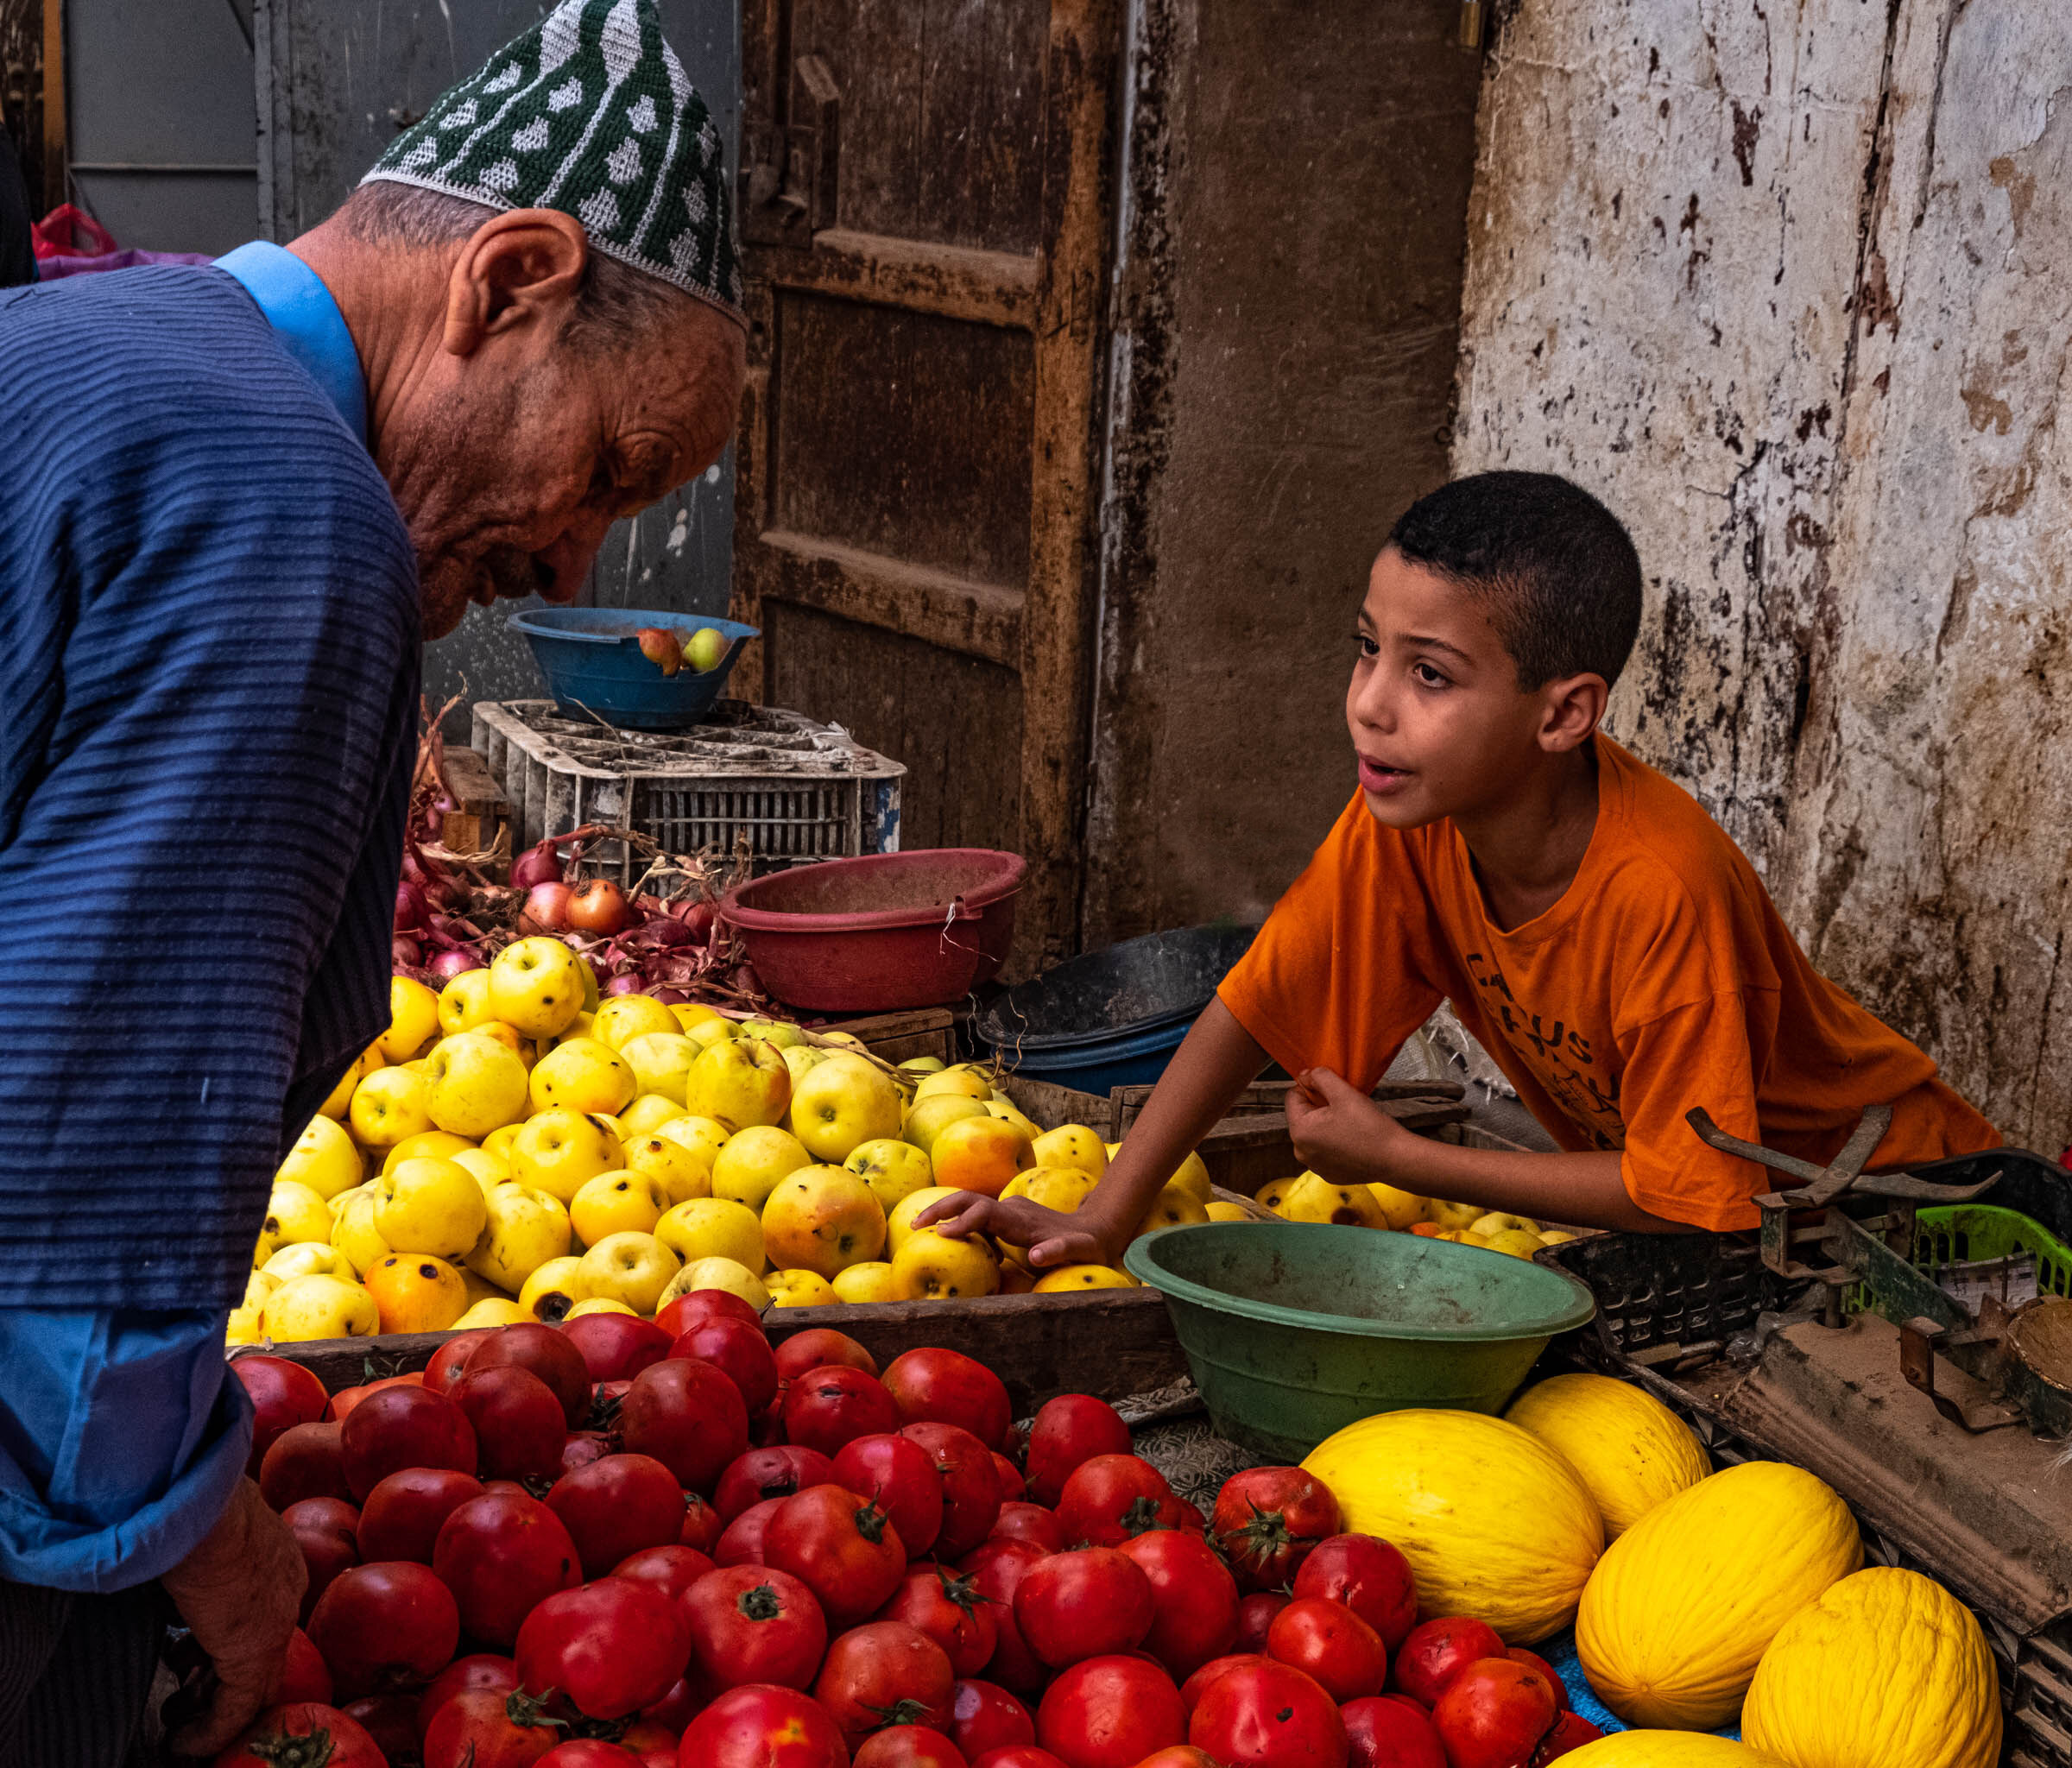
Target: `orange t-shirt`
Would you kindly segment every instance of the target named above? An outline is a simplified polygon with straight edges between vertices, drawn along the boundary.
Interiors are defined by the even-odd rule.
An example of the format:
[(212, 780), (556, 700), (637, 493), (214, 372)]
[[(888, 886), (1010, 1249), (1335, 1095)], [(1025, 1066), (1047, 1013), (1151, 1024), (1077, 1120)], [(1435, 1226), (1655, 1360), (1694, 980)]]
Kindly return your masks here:
[(1649, 1213), (1717, 1231), (1755, 1227), (1754, 1197), (1780, 1182), (1764, 1167), (1708, 1149), (1684, 1117), (1702, 1104), (1725, 1132), (1822, 1165), (1834, 1157), (1869, 1104), (1892, 1103), (1895, 1116), (1872, 1165), (1910, 1164), (1998, 1145), (1994, 1127), (1940, 1079), (1931, 1059), (1813, 970), (1743, 854), (1689, 794), (1616, 744), (1598, 737), (1598, 818), (1578, 875), (1551, 909), (1507, 931), (1490, 922), (1464, 840), (1450, 819), (1405, 832), (1378, 824), (1358, 792), (1218, 994), (1242, 1025), (1290, 1073), (1324, 1065), (1364, 1091), (1443, 998), (1491, 1054), (1536, 1118), (1569, 1151), (1620, 1150), (1626, 1190)]

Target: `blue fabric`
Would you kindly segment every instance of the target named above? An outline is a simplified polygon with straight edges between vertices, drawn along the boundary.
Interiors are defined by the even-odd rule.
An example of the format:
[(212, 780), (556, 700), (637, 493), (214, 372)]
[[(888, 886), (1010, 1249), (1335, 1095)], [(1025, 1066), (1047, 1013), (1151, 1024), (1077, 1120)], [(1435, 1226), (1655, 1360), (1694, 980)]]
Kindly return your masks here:
[(415, 743), (418, 619), (414, 561), (399, 512), (361, 442), (364, 393), (344, 322), (314, 277), (271, 249), (242, 255), (237, 280), (211, 269), (146, 268), (0, 294), (0, 1577), (85, 1592), (126, 1588), (175, 1564), (213, 1524), (250, 1452), (250, 1405), (222, 1361), (224, 1317), (241, 1296), (274, 1167), (353, 1056), (387, 1025), (389, 926)]
[[(1573, 1628), (1567, 1629), (1535, 1649), (1560, 1676), (1574, 1711), (1608, 1733), (1630, 1729), (1607, 1708), (1590, 1687), (1581, 1665)], [(1738, 1724), (1723, 1728), (1715, 1735), (1739, 1741), (1740, 1733)]]

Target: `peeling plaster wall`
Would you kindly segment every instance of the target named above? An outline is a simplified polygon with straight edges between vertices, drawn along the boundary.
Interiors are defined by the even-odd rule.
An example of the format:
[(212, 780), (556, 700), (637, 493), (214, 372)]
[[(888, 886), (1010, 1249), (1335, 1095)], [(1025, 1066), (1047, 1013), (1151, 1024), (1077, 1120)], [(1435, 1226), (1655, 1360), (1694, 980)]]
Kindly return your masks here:
[(2072, 9), (1906, 0), (1521, 0), (1495, 45), (1482, 98), (1464, 306), (1456, 470), (1500, 464), (1559, 470), (1600, 490), (1633, 528), (1651, 579), (1648, 634), (1614, 703), (1613, 731), (1691, 788), (1750, 852), (1816, 963), (1936, 1055), (2012, 1139), (2056, 1152), (2072, 1128), (2072, 1041), (2059, 1026), (2072, 757), (2063, 743), (2072, 616), (2066, 581), (2072, 489), (2057, 426), (2072, 321)]

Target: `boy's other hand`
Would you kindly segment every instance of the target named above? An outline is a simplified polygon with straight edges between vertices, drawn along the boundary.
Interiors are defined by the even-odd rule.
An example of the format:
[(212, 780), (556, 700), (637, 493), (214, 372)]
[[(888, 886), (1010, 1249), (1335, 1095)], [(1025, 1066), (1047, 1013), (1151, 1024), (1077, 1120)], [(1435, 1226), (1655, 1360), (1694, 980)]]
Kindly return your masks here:
[(1030, 1265), (1040, 1270), (1078, 1263), (1109, 1264), (1113, 1256), (1096, 1231), (1078, 1217), (1051, 1209), (1024, 1198), (998, 1199), (972, 1190), (939, 1200), (918, 1214), (913, 1224), (957, 1238), (984, 1231), (1010, 1244), (1028, 1247)]
[(1370, 1098), (1328, 1068), (1305, 1070), (1286, 1096), (1285, 1108), (1295, 1152), (1308, 1169), (1336, 1183), (1393, 1182), (1403, 1142), (1415, 1138)]

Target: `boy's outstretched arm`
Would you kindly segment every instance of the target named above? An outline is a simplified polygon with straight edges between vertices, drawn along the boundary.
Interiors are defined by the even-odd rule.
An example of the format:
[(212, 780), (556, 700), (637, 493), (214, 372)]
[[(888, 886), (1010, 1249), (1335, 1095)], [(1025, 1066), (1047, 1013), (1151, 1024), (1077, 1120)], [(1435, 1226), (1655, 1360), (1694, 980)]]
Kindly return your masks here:
[(1690, 1225), (1652, 1216), (1633, 1203), (1621, 1178), (1621, 1157), (1616, 1152), (1516, 1152), (1481, 1150), (1442, 1142), (1408, 1131), (1374, 1102), (1330, 1070), (1310, 1070), (1288, 1091), (1286, 1108), (1296, 1152), (1310, 1169), (1337, 1184), (1383, 1182), (1406, 1191), (1580, 1227), (1641, 1232), (1690, 1232)]
[(1102, 1178), (1077, 1211), (1067, 1216), (1022, 1199), (995, 1200), (974, 1192), (939, 1201), (917, 1216), (916, 1225), (957, 1236), (982, 1230), (1030, 1249), (1030, 1262), (1039, 1268), (1083, 1262), (1109, 1263), (1119, 1255), (1160, 1189), (1264, 1067), (1270, 1058), (1220, 1000), (1212, 999), (1170, 1062)]

